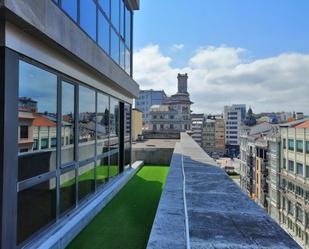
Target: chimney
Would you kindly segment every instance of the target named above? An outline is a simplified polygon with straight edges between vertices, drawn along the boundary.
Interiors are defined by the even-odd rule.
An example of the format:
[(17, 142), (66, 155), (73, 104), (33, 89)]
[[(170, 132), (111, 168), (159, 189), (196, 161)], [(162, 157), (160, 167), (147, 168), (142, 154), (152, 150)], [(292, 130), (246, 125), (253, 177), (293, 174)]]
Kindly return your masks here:
[(183, 74), (181, 74), (179, 73), (177, 77), (178, 81), (178, 93), (187, 93), (187, 81), (188, 77), (187, 73)]

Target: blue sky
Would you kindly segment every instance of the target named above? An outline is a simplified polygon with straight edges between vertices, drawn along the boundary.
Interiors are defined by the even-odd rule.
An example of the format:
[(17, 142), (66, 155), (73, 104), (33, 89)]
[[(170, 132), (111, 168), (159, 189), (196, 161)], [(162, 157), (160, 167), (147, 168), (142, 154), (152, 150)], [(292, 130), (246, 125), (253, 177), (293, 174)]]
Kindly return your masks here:
[[(254, 80), (256, 88), (260, 88), (267, 82), (279, 81), (278, 77), (273, 79), (264, 77), (269, 65), (279, 77), (284, 72), (279, 70), (283, 68), (299, 75), (297, 79), (291, 75), (288, 83), (282, 82), (283, 85), (304, 84), (309, 86), (308, 75), (303, 74), (309, 67), (306, 63), (309, 52), (309, 0), (141, 0), (140, 10), (135, 13), (134, 28), (134, 46), (136, 54), (134, 65), (134, 76), (143, 89), (155, 86), (162, 88), (168, 88), (167, 84), (151, 84), (151, 72), (146, 70), (158, 71), (163, 77), (167, 77), (165, 72), (157, 66), (151, 65), (152, 61), (165, 62), (165, 70), (169, 70), (174, 73), (178, 70), (191, 72), (191, 86), (199, 84), (202, 89), (214, 87), (218, 81), (237, 74), (246, 75), (254, 71), (254, 75), (250, 75)], [(239, 93), (235, 92), (238, 98), (226, 98), (225, 102), (221, 101), (214, 105), (195, 105), (196, 110), (204, 112), (219, 112), (221, 105), (233, 103), (239, 99), (244, 101), (248, 105), (256, 106), (257, 111), (266, 111), (266, 107), (271, 111), (277, 111), (280, 106), (270, 105), (272, 100), (259, 96), (251, 96), (247, 99), (241, 99)], [(222, 56), (218, 59), (218, 54), (227, 53), (234, 53), (235, 64), (228, 66), (229, 70), (221, 71), (228, 67), (222, 63)], [(302, 108), (306, 100), (304, 96), (300, 96), (303, 103), (292, 103), (281, 108), (290, 111), (297, 110), (306, 112), (308, 106)], [(203, 64), (206, 71), (201, 78), (197, 78), (198, 72), (193, 69)], [(192, 98), (196, 97), (198, 103), (201, 96), (197, 96), (198, 88), (192, 89)], [(284, 94), (289, 95), (293, 94), (297, 98), (299, 92), (293, 92), (291, 87), (289, 93), (283, 91), (278, 98)], [(220, 74), (216, 75), (216, 81), (212, 80), (214, 76), (209, 74), (219, 70)], [(220, 65), (212, 71), (213, 67), (209, 68), (209, 64)], [(196, 62), (198, 57), (201, 63), (192, 65), (192, 60)], [(239, 73), (239, 66), (247, 66)], [(149, 65), (143, 57), (149, 56)], [(166, 92), (170, 93), (174, 90), (169, 88)], [(224, 52), (217, 48), (226, 48)], [(172, 85), (172, 79), (166, 79)], [(285, 64), (284, 60), (288, 60), (289, 64)], [(148, 65), (142, 67), (141, 62)], [(284, 57), (287, 54), (295, 56)], [(296, 71), (294, 64), (299, 67)], [(214, 60), (221, 60), (219, 64)], [(262, 78), (264, 82), (256, 80)], [(177, 75), (174, 75), (174, 83)], [(248, 82), (248, 86), (252, 83)], [(256, 97), (257, 101), (253, 101)]]
[[(184, 44), (186, 48), (182, 55), (188, 59), (198, 47), (202, 47), (208, 45), (218, 46), (224, 44), (228, 46), (246, 48), (254, 58), (263, 58), (275, 55), (284, 52), (309, 52), (309, 0), (141, 0), (141, 10), (135, 13), (134, 46), (137, 49), (145, 46), (150, 43), (159, 44), (163, 52), (170, 53), (169, 49), (172, 44)], [(175, 63), (184, 64), (181, 60)]]

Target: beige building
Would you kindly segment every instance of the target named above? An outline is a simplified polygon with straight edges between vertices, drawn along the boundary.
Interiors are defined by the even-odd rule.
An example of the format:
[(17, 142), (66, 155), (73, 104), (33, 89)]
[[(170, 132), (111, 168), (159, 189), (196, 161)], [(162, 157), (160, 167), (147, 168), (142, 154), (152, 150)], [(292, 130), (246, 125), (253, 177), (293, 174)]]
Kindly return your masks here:
[(138, 136), (142, 134), (143, 119), (142, 117), (143, 113), (137, 109), (132, 109), (132, 139), (133, 141), (137, 140)]
[(225, 122), (223, 118), (220, 118), (215, 120), (215, 152), (222, 153), (224, 154), (225, 152)]
[(306, 248), (309, 248), (309, 121), (303, 121), (297, 121), (281, 125), (280, 131), (281, 135), (281, 161), (280, 184), (280, 199), (281, 203), (279, 213), (280, 223), (289, 233), (296, 240)]

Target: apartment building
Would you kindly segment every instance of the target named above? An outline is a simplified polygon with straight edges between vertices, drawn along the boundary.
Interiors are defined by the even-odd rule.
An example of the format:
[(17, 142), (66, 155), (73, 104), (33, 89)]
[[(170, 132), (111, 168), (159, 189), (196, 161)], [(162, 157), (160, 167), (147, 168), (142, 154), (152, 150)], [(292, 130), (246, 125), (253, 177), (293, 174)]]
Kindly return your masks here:
[(296, 240), (305, 248), (309, 248), (309, 121), (302, 120), (280, 125), (281, 143), (281, 156), (280, 179), (280, 202), (279, 219), (280, 223), (288, 232)]
[[(86, 214), (85, 209), (91, 207), (95, 197), (102, 196), (103, 186), (114, 180), (114, 176), (122, 177), (121, 173), (131, 165), (131, 106), (134, 98), (138, 97), (139, 87), (132, 77), (133, 33), (133, 12), (139, 8), (139, 0), (109, 0), (105, 1), (87, 0), (43, 0), (37, 1), (1, 0), (0, 40), (1, 50), (0, 64), (1, 86), (1, 136), (0, 192), (1, 206), (0, 247), (6, 249), (39, 247), (38, 243), (49, 239), (48, 234), (54, 229), (58, 231), (67, 225), (66, 218), (73, 219)], [(83, 207), (83, 215), (78, 211)]]
[(209, 154), (211, 157), (215, 150), (215, 120), (213, 119), (209, 119), (207, 118), (204, 123), (203, 125), (202, 138), (202, 146), (203, 150)]
[(225, 122), (223, 118), (221, 117), (219, 117), (215, 119), (215, 152), (219, 154), (220, 155), (224, 155), (225, 153)]
[(224, 106), (223, 119), (224, 117), (225, 123), (225, 138), (226, 150), (228, 154), (233, 155), (235, 156), (239, 154), (240, 137), (240, 127), (246, 115), (246, 105), (240, 104), (238, 105)]
[(144, 129), (148, 129), (149, 127), (149, 122), (150, 116), (149, 114), (151, 106), (156, 105), (163, 105), (165, 98), (167, 97), (164, 91), (165, 90), (155, 90), (152, 89), (148, 90), (140, 90), (139, 92), (139, 96), (135, 101), (135, 107), (142, 112), (143, 124)]
[(191, 124), (192, 135), (191, 135), (194, 140), (201, 146), (202, 146), (202, 135), (204, 120), (205, 119), (204, 114), (191, 114), (191, 118), (192, 126)]

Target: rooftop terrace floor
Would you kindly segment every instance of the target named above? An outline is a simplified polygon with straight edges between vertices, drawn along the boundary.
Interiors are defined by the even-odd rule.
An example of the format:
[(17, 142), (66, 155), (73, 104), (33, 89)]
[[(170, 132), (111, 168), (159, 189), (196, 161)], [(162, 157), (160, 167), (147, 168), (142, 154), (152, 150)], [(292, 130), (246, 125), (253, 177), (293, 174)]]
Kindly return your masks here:
[[(223, 170), (219, 168), (213, 160), (186, 134), (182, 134), (181, 141), (177, 144), (171, 161), (170, 170), (162, 195), (148, 244), (148, 249), (183, 248), (202, 249), (227, 248), (231, 249), (246, 248), (300, 248), (298, 244), (272, 219), (254, 202), (248, 198)], [(188, 223), (186, 227), (186, 214)], [(185, 184), (182, 183), (185, 176)]]

